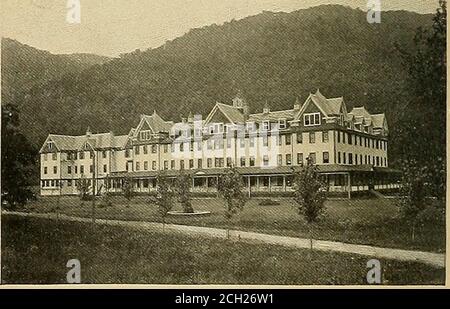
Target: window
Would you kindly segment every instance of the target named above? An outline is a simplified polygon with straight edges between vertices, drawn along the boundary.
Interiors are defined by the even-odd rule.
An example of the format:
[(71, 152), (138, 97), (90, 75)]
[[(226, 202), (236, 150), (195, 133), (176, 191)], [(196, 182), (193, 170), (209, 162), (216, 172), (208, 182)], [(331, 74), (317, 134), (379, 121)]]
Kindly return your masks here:
[(346, 164), (346, 154), (344, 151), (343, 156), (343, 164)]
[(322, 134), (322, 142), (324, 143), (328, 143), (329, 139), (329, 135), (328, 131), (323, 131)]
[(311, 159), (312, 164), (316, 164), (316, 153), (310, 153), (309, 156), (310, 161)]
[(67, 183), (69, 187), (72, 186), (72, 180), (70, 179), (66, 181), (68, 182)]
[(53, 142), (48, 142), (47, 145), (48, 149), (51, 150), (53, 149)]
[(250, 159), (249, 165), (252, 167), (255, 166), (255, 157), (251, 156)]
[(148, 161), (144, 161), (144, 170), (147, 171), (148, 169)]
[(269, 164), (269, 157), (268, 155), (264, 155), (263, 158), (263, 164), (264, 166), (268, 166)]
[(355, 165), (358, 165), (358, 156), (359, 155), (355, 154)]
[(329, 163), (329, 152), (323, 152), (323, 163), (325, 164)]
[(231, 148), (231, 138), (227, 138), (227, 140), (226, 138), (227, 148)]
[(164, 170), (168, 170), (168, 160), (165, 160), (163, 164), (164, 168)]
[(106, 173), (107, 173), (107, 166), (105, 163), (103, 166), (103, 172)]
[(340, 136), (341, 138), (341, 133), (339, 130), (337, 133), (337, 143), (340, 143), (341, 139)]
[(262, 124), (262, 130), (266, 131), (270, 130), (270, 122), (268, 121), (263, 121)]
[(254, 137), (250, 137), (249, 140), (249, 145), (250, 147), (254, 147), (255, 145), (255, 138)]
[(140, 154), (140, 146), (135, 146), (135, 154), (138, 155)]
[(231, 157), (227, 157), (227, 167), (231, 167), (232, 165), (232, 158)]
[(74, 167), (75, 173), (76, 175), (78, 172), (78, 167), (76, 166)]
[(245, 148), (245, 139), (246, 138), (242, 137), (240, 139), (240, 146), (241, 148)]
[(182, 152), (184, 151), (184, 144), (182, 141), (179, 145), (179, 151)]
[(136, 171), (139, 171), (140, 169), (140, 162), (136, 162)]
[(297, 164), (299, 165), (303, 165), (303, 153), (297, 153)]
[(282, 156), (283, 155), (279, 154), (277, 156), (277, 162), (278, 166), (281, 166), (282, 164)]
[(342, 143), (344, 143), (345, 145), (346, 141), (346, 137), (347, 133), (343, 132), (343, 136)]
[[(130, 157), (130, 151), (131, 150), (127, 149), (125, 151), (125, 157), (128, 158)], [(80, 160), (81, 158), (81, 154), (83, 153), (80, 153)]]
[(263, 136), (263, 146), (266, 147), (268, 146), (268, 137), (267, 136)]
[(202, 142), (200, 141), (198, 142), (197, 143), (197, 150), (200, 151), (202, 150)]
[(212, 167), (212, 158), (208, 158), (207, 161), (207, 167), (210, 168)]
[(157, 151), (157, 146), (158, 145), (154, 144), (151, 146), (151, 151), (152, 153), (156, 153)]
[(352, 164), (353, 164), (353, 155), (354, 154), (350, 153), (348, 155), (348, 160), (349, 162), (347, 163)]
[(315, 143), (315, 132), (310, 132), (309, 135), (309, 143)]
[(340, 165), (341, 161), (341, 152), (338, 152), (338, 162)]
[(102, 151), (102, 158), (105, 158), (103, 159), (107, 158), (107, 151)]
[(348, 136), (348, 144), (350, 144), (351, 146), (352, 142), (353, 136), (350, 134)]
[(212, 149), (212, 141), (213, 140), (209, 139), (207, 141), (207, 149), (210, 150)]
[(156, 161), (152, 161), (152, 170), (156, 170)]
[(246, 163), (246, 158), (245, 157), (241, 157), (240, 160), (240, 165), (241, 167), (245, 167)]
[(84, 165), (80, 165), (80, 173), (83, 174), (84, 172)]
[(47, 174), (48, 170), (48, 168), (46, 167), (44, 167), (44, 174)]
[(175, 169), (175, 160), (171, 160), (171, 168), (172, 170)]
[(304, 114), (304, 126), (312, 126), (319, 125), (321, 124), (321, 120), (320, 113), (311, 113), (307, 114)]
[(291, 134), (286, 134), (285, 137), (285, 144), (287, 145), (291, 145), (291, 141), (292, 137), (291, 139)]
[(53, 153), (52, 156), (52, 160), (57, 160), (57, 153)]
[(184, 170), (185, 166), (184, 165), (184, 160), (180, 160), (180, 169), (183, 170)]
[(252, 132), (255, 131), (255, 123), (253, 122), (247, 122), (246, 124), (246, 128), (248, 132)]
[(171, 153), (175, 152), (175, 145), (173, 142), (171, 145)]
[(68, 174), (71, 174), (72, 170), (72, 167), (70, 166), (68, 166), (67, 171)]
[(145, 145), (143, 147), (143, 152), (144, 154), (148, 154), (148, 147), (149, 146)]
[(94, 151), (91, 151), (89, 152), (90, 158), (91, 159), (95, 158), (94, 157)]
[(194, 168), (194, 161), (195, 160), (191, 159), (189, 161), (189, 168), (192, 169)]
[(145, 131), (141, 131), (140, 134), (140, 139), (143, 140), (149, 140), (151, 137), (151, 131), (149, 130), (143, 130)]
[(47, 161), (48, 157), (47, 153), (46, 153), (43, 155), (44, 161)]
[(282, 146), (282, 137), (278, 135), (276, 135), (276, 143), (278, 146)]
[(298, 144), (303, 142), (303, 134), (300, 132), (299, 131), (296, 135), (297, 142)]
[(286, 154), (286, 165), (291, 165), (292, 163), (292, 158), (291, 154)]
[(53, 168), (53, 173), (56, 174), (57, 174), (57, 168), (55, 165)]
[(280, 119), (279, 122), (279, 129), (285, 129), (286, 127), (286, 119)]
[(197, 168), (200, 168), (198, 169), (203, 168), (202, 159), (198, 159), (197, 162)]

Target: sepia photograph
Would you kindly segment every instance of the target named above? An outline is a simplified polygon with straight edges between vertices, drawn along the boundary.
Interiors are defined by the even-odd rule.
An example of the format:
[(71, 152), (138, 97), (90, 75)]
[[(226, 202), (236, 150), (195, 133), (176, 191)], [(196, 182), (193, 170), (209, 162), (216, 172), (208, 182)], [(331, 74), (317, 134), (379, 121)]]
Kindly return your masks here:
[[(446, 281), (447, 75), (446, 0), (35, 0), (1, 0), (1, 20), (1, 286), (48, 286), (76, 288), (85, 285), (175, 286), (300, 287), (446, 287)], [(273, 303), (273, 295), (263, 289), (258, 294), (226, 295), (214, 299), (181, 293), (172, 301), (177, 304), (239, 303)]]

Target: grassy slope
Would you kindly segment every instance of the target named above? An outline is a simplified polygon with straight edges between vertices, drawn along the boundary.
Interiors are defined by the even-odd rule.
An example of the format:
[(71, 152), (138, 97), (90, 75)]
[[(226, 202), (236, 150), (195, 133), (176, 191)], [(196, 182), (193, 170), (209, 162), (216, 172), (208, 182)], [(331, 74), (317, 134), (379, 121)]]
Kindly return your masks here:
[[(376, 199), (364, 200), (327, 200), (327, 214), (315, 228), (315, 238), (379, 246), (442, 252), (445, 251), (445, 226), (429, 226), (421, 228), (417, 233), (415, 241), (411, 241), (410, 228), (397, 218), (397, 209), (395, 205), (395, 200), (389, 199), (380, 200)], [(212, 212), (211, 216), (192, 218), (169, 218), (167, 222), (179, 224), (216, 227), (230, 227), (238, 229), (299, 237), (309, 237), (307, 225), (298, 214), (294, 203), (289, 199), (279, 199), (282, 205), (272, 206), (258, 206), (259, 200), (253, 199), (246, 205), (243, 212), (230, 221), (225, 218), (223, 213), (224, 207), (221, 199), (195, 199), (192, 204), (195, 210), (208, 210)], [(113, 197), (113, 207), (96, 209), (97, 218), (102, 218), (141, 221), (161, 221), (156, 205), (149, 203), (149, 199), (141, 196), (133, 199), (129, 208), (126, 207), (127, 203), (123, 197)], [(77, 197), (61, 197), (61, 211), (66, 214), (84, 217), (90, 217), (92, 209), (90, 202), (81, 203)], [(42, 198), (29, 206), (33, 211), (42, 212), (53, 212), (57, 198)]]
[[(65, 265), (68, 260), (75, 258), (80, 260), (82, 283), (118, 283), (191, 284), (366, 284), (366, 264), (369, 258), (345, 254), (314, 252), (310, 261), (308, 250), (299, 250), (267, 245), (229, 242), (223, 240), (201, 239), (180, 235), (173, 235), (158, 233), (141, 233), (116, 227), (97, 226), (93, 230), (89, 225), (78, 223), (58, 223), (41, 219), (21, 218), (13, 216), (2, 216), (2, 283), (65, 283), (67, 269)], [(384, 284), (443, 284), (445, 276), (444, 269), (436, 269), (421, 264), (392, 261), (382, 261)]]

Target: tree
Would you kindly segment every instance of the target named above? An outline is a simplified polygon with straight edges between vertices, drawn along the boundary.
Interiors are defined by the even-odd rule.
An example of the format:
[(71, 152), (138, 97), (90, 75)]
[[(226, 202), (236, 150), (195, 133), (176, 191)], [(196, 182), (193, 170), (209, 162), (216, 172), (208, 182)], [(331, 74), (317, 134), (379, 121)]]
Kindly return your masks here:
[(294, 199), (298, 206), (298, 213), (303, 216), (308, 225), (310, 240), (310, 248), (313, 249), (313, 224), (317, 222), (319, 218), (325, 211), (326, 190), (326, 186), (321, 179), (317, 168), (314, 164), (311, 158), (308, 158), (306, 165), (300, 167), (299, 172), (293, 172), (293, 179)]
[(411, 228), (411, 239), (415, 241), (415, 229), (417, 224), (417, 220), (420, 214), (425, 208), (426, 203), (425, 199), (426, 195), (426, 173), (427, 167), (418, 165), (417, 162), (409, 161), (402, 164), (402, 185), (400, 190), (399, 209), (401, 217)]
[(22, 206), (29, 200), (35, 198), (31, 190), (32, 183), (35, 174), (39, 174), (34, 170), (37, 165), (37, 157), (38, 151), (31, 145), (27, 139), (19, 130), (19, 113), (16, 107), (12, 105), (1, 106), (2, 111), (1, 138), (1, 188), (2, 200), (7, 201), (6, 208), (14, 209)]
[(123, 180), (123, 184), (122, 188), (124, 196), (127, 200), (127, 207), (130, 207), (130, 203), (132, 198), (134, 197), (134, 193), (133, 182), (131, 178), (131, 177), (126, 176)]
[(89, 190), (89, 183), (88, 178), (87, 180), (85, 176), (82, 176), (82, 177), (76, 180), (76, 186), (79, 192), (80, 198), (83, 201), (89, 200), (90, 199)]
[[(442, 202), (440, 206), (445, 207), (446, 169), (446, 48), (446, 1), (440, 0), (440, 7), (434, 17), (431, 30), (418, 29), (414, 41), (416, 49), (412, 52), (402, 51), (405, 66), (409, 69), (408, 91), (415, 95), (403, 112), (401, 122), (396, 124), (399, 135), (396, 139), (396, 144), (401, 145), (401, 162), (403, 169), (410, 168), (421, 170), (423, 181), (426, 187), (420, 190), (420, 194), (435, 196)], [(406, 191), (412, 194), (418, 190), (410, 190), (409, 184), (417, 183), (417, 179), (408, 179)], [(416, 172), (404, 175), (404, 178), (409, 176), (416, 177)], [(409, 197), (414, 201), (420, 197)]]
[(173, 207), (173, 197), (174, 193), (172, 187), (172, 182), (168, 176), (163, 172), (165, 171), (160, 171), (157, 176), (156, 181), (157, 188), (156, 203), (158, 206), (158, 210), (162, 218), (163, 224), (163, 230), (164, 232), (166, 218), (169, 212)]
[(182, 170), (181, 170), (175, 181), (175, 189), (178, 196), (179, 201), (181, 204), (183, 208), (183, 212), (188, 213), (194, 213), (194, 212), (191, 201), (191, 191), (192, 177), (191, 175), (186, 173)]
[[(220, 176), (218, 184), (218, 191), (220, 196), (224, 199), (225, 203), (225, 217), (230, 220), (238, 211), (242, 211), (248, 199), (247, 195), (245, 191), (245, 187), (241, 176), (235, 167), (231, 167), (226, 170), (224, 174)], [(230, 237), (230, 231), (227, 227), (227, 239), (231, 238)]]

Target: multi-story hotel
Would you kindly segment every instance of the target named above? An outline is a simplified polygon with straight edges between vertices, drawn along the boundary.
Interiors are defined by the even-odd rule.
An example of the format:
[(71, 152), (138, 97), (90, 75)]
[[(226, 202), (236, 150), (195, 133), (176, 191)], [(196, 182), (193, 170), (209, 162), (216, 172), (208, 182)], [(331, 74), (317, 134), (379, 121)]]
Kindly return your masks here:
[(290, 110), (273, 111), (266, 105), (260, 113), (251, 114), (245, 100), (238, 95), (230, 104), (217, 103), (205, 119), (198, 115), (191, 115), (177, 123), (164, 120), (155, 112), (151, 115), (142, 115), (139, 124), (127, 134), (118, 136), (113, 133), (92, 134), (89, 129), (85, 135), (73, 136), (50, 134), (41, 149), (41, 195), (78, 194), (77, 179), (84, 178), (96, 195), (105, 192), (120, 192), (124, 177), (130, 177), (133, 181), (136, 192), (150, 192), (156, 190), (156, 174), (165, 169), (167, 175), (175, 177), (183, 170), (193, 174), (192, 192), (215, 192), (218, 178), (227, 166), (236, 166), (242, 175), (249, 194), (261, 192), (290, 192), (292, 172), (310, 158), (318, 167), (330, 191), (348, 194), (352, 192), (396, 187), (396, 173), (388, 167), (388, 126), (384, 114), (369, 114), (364, 107), (357, 107), (348, 112), (343, 98), (327, 98), (318, 91), (309, 95), (303, 105), (297, 99)]

